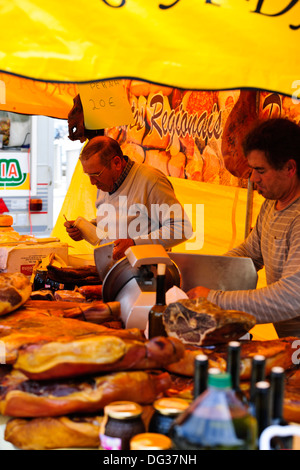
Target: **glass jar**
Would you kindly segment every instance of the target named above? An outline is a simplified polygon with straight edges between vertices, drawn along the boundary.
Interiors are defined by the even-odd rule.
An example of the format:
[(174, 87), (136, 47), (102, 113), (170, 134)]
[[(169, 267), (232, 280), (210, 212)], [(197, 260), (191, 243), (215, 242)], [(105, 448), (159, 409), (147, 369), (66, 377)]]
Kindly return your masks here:
[(179, 398), (171, 398), (165, 397), (154, 401), (153, 406), (155, 411), (154, 412), (149, 423), (149, 432), (155, 433), (159, 433), (167, 435), (169, 431), (171, 425), (175, 419), (177, 417), (189, 406), (189, 402), (183, 399)]
[(109, 450), (130, 450), (130, 439), (137, 434), (145, 432), (145, 426), (142, 417), (142, 407), (137, 403), (126, 401), (119, 401), (117, 402), (112, 402), (104, 408), (104, 412), (105, 418), (103, 426), (100, 433), (100, 440), (101, 442), (100, 449)]

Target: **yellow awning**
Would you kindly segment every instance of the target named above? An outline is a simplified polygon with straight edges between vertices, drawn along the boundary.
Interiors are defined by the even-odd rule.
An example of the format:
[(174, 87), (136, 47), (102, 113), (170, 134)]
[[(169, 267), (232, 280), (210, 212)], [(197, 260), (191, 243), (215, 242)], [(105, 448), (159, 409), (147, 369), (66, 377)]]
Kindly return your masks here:
[(134, 0), (75, 0), (71, 2), (36, 0), (11, 0), (1, 4), (0, 57), (0, 71), (41, 81), (75, 83), (102, 80), (119, 77), (139, 79), (185, 89), (217, 90), (239, 88), (258, 88), (298, 96), (300, 91), (299, 35), (300, 21), (300, 3), (294, 0)]

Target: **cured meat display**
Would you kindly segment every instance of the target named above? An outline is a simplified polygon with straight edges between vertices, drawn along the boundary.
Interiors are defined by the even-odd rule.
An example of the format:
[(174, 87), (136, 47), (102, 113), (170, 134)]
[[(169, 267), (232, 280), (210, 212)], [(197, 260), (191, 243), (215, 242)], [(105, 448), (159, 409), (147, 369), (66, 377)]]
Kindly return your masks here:
[[(55, 305), (57, 312), (56, 316), (62, 316), (66, 318), (76, 318), (99, 324), (110, 323), (114, 321), (120, 321), (120, 302), (113, 302), (103, 303), (102, 301), (96, 300), (86, 302), (62, 301), (56, 300)], [(43, 311), (48, 312), (51, 316), (53, 313), (53, 300), (44, 300), (38, 299), (36, 300), (30, 300), (26, 302), (26, 311), (30, 308), (35, 310), (39, 309)]]
[(29, 376), (36, 378), (65, 377), (88, 373), (111, 370), (142, 369), (163, 366), (178, 360), (183, 356), (184, 348), (180, 341), (170, 338), (156, 338), (147, 342), (139, 329), (115, 329), (75, 319), (56, 316), (29, 308), (20, 310), (11, 315), (4, 318), (0, 325), (0, 338), (5, 346), (6, 354), (6, 364), (11, 364), (23, 371)]
[(7, 273), (0, 273), (0, 316), (11, 312), (15, 310), (25, 303), (29, 298), (32, 290), (31, 285), (28, 279), (24, 274), (18, 273), (9, 274)]
[(44, 344), (34, 344), (20, 349), (18, 356), (14, 364), (14, 368), (21, 371), (29, 378), (41, 380), (57, 379), (63, 377), (71, 377), (99, 372), (160, 368), (178, 360), (184, 355), (184, 348), (182, 343), (176, 339), (161, 337), (156, 337), (146, 341), (134, 340), (111, 335), (102, 334), (69, 341), (51, 342)]
[(64, 315), (58, 308), (51, 311), (38, 309), (32, 307), (20, 309), (10, 315), (3, 317), (0, 322), (0, 339), (5, 347), (6, 355), (6, 364), (11, 364), (15, 362), (17, 358), (19, 350), (27, 345), (34, 344), (34, 345), (56, 341), (64, 342), (78, 338), (83, 338), (87, 336), (104, 334), (109, 335), (116, 335), (120, 337), (135, 339), (142, 339), (143, 337), (139, 329), (119, 329), (115, 330), (104, 326), (71, 318), (64, 318), (58, 314)]
[[(217, 367), (224, 372), (227, 367), (227, 343), (231, 340), (240, 338), (255, 325), (255, 317), (242, 312), (226, 311), (201, 298), (181, 300), (168, 305), (164, 314), (164, 322), (168, 336), (146, 339), (143, 332), (136, 328), (125, 329), (120, 322), (120, 305), (117, 301), (107, 304), (95, 299), (90, 301), (38, 300), (28, 300), (19, 308), (0, 318), (0, 340), (4, 346), (6, 354), (5, 363), (0, 365), (0, 413), (8, 419), (5, 432), (5, 440), (22, 449), (83, 448), (99, 448), (99, 432), (103, 417), (104, 407), (112, 401), (125, 400), (136, 402), (153, 413), (153, 401), (162, 396), (176, 396), (190, 400), (193, 396), (194, 363), (196, 355), (203, 353), (208, 356), (209, 367)], [(293, 361), (294, 345), (297, 338), (287, 337), (268, 341), (241, 341), (241, 386), (246, 393), (249, 388), (252, 358), (259, 353), (266, 358), (266, 375), (268, 376), (273, 366), (282, 366), (286, 372), (286, 386), (284, 402), (284, 418), (294, 422), (300, 422), (300, 376)], [(89, 287), (82, 292), (95, 289)]]
[(95, 266), (91, 265), (78, 267), (59, 267), (49, 264), (47, 267), (48, 277), (50, 280), (66, 285), (71, 285), (73, 284), (77, 286), (95, 285), (99, 285), (101, 282), (98, 272)]
[[(251, 375), (251, 366), (252, 360), (255, 355), (261, 355), (265, 357), (266, 361), (265, 371), (268, 376), (272, 367), (277, 366), (283, 367), (286, 371), (294, 367), (293, 360), (293, 345), (297, 338), (292, 337), (265, 341), (241, 341), (241, 359), (240, 380), (249, 380)], [(194, 377), (194, 365), (195, 357), (200, 354), (204, 354), (208, 356), (209, 363), (209, 367), (216, 367), (223, 371), (226, 371), (227, 365), (227, 345), (219, 345), (213, 348), (208, 348), (186, 347), (184, 357), (177, 362), (165, 367), (169, 372), (189, 377)]]
[(0, 383), (0, 410), (2, 414), (13, 417), (50, 417), (70, 414), (97, 413), (112, 401), (127, 400), (134, 401), (142, 405), (151, 404), (159, 395), (167, 390), (172, 383), (168, 372), (150, 371), (133, 371), (119, 372), (96, 376), (82, 377), (76, 379), (47, 382), (41, 382), (29, 380), (23, 375), (14, 371), (2, 379)]
[(284, 400), (284, 418), (289, 422), (293, 422), (300, 423), (300, 369), (298, 369), (288, 376), (286, 382)]
[(18, 448), (25, 450), (42, 450), (62, 448), (97, 448), (100, 444), (99, 432), (101, 423), (104, 417), (98, 416), (81, 416), (77, 417), (69, 416), (62, 417), (50, 417), (30, 419), (23, 419), (19, 418), (9, 420), (5, 429), (5, 440), (11, 443)]
[(233, 310), (227, 311), (208, 301), (205, 298), (199, 297), (195, 299), (185, 299), (169, 304), (165, 310), (163, 317), (164, 326), (168, 335), (179, 339), (186, 344), (199, 346), (212, 345), (220, 343), (225, 343), (231, 340), (238, 339), (254, 327), (256, 321), (255, 317), (244, 312), (234, 311)]

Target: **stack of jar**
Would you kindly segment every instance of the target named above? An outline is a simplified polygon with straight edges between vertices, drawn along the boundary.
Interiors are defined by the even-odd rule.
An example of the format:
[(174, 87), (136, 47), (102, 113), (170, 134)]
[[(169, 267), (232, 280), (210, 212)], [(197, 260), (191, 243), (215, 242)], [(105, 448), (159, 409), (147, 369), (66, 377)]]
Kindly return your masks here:
[[(272, 424), (286, 425), (283, 419), (284, 369), (277, 367), (272, 368), (269, 383), (265, 379), (265, 358), (261, 356), (255, 356), (252, 361), (249, 401), (240, 386), (240, 342), (230, 342), (228, 345), (227, 370), (224, 374), (219, 369), (208, 369), (208, 356), (196, 356), (195, 367), (194, 401), (186, 411), (175, 421), (170, 430), (170, 435), (175, 449), (196, 450), (220, 450), (224, 449), (239, 450), (253, 450), (258, 449), (260, 436), (264, 429)], [(291, 437), (285, 438), (274, 437), (271, 443), (271, 449), (291, 449), (292, 441)]]
[[(269, 382), (265, 380), (265, 358), (261, 356), (253, 356), (252, 365), (249, 398), (242, 391), (240, 385), (240, 342), (229, 342), (227, 352), (227, 372), (209, 368), (208, 356), (200, 355), (195, 358), (194, 397), (192, 403), (183, 399), (166, 397), (156, 400), (153, 405), (154, 411), (147, 430), (142, 417), (143, 408), (135, 402), (114, 402), (104, 408), (105, 417), (100, 436), (102, 449), (111, 450), (164, 450), (168, 449), (189, 450), (254, 450), (258, 448), (259, 438), (264, 429), (272, 424), (286, 425), (283, 419), (284, 369), (277, 367), (272, 368)], [(287, 449), (292, 447), (292, 438), (276, 438), (271, 441), (272, 449)]]
[(142, 416), (143, 408), (137, 403), (125, 401), (112, 402), (104, 408), (104, 419), (100, 435), (101, 444), (100, 449), (105, 450), (136, 450), (140, 449), (157, 450), (164, 450), (172, 448), (172, 442), (168, 435), (171, 424), (189, 405), (188, 401), (178, 398), (169, 398), (165, 397), (157, 400), (153, 403), (154, 412), (150, 420), (147, 433), (145, 424)]

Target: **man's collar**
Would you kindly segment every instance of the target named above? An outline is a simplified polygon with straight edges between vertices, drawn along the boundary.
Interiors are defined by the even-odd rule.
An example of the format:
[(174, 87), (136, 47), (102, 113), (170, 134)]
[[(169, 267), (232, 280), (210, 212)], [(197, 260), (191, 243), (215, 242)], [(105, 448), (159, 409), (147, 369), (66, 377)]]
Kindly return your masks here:
[(114, 193), (122, 184), (128, 175), (134, 163), (134, 161), (130, 160), (128, 156), (124, 155), (124, 158), (127, 162), (125, 167), (122, 173), (118, 179), (114, 184), (113, 190), (110, 192), (109, 193), (110, 195)]

